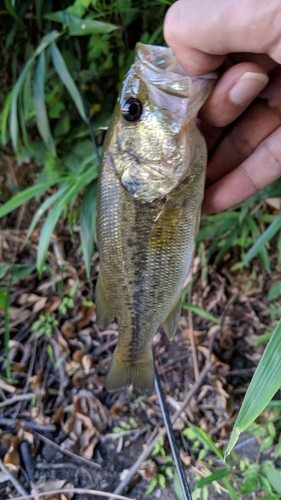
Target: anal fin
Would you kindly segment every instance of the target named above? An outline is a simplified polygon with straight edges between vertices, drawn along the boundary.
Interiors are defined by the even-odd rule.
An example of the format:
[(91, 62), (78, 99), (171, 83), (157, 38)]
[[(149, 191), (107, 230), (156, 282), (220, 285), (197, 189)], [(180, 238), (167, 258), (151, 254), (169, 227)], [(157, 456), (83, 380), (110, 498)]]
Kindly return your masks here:
[(106, 295), (104, 283), (101, 272), (99, 274), (98, 279), (95, 291), (95, 304), (97, 323), (99, 327), (103, 330), (113, 321), (115, 316), (110, 307), (109, 301)]
[(177, 324), (179, 320), (181, 312), (181, 298), (180, 298), (168, 315), (165, 320), (162, 324), (164, 330), (169, 340), (172, 340), (175, 334), (177, 326)]

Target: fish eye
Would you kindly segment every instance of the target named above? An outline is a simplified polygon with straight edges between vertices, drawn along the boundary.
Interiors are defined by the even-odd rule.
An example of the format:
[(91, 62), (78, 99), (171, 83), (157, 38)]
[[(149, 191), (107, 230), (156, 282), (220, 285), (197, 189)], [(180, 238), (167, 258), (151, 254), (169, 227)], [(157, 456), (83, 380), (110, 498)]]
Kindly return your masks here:
[(135, 98), (129, 98), (122, 104), (121, 111), (123, 118), (127, 121), (133, 122), (137, 121), (140, 117), (142, 112), (142, 106), (140, 102), (140, 101)]

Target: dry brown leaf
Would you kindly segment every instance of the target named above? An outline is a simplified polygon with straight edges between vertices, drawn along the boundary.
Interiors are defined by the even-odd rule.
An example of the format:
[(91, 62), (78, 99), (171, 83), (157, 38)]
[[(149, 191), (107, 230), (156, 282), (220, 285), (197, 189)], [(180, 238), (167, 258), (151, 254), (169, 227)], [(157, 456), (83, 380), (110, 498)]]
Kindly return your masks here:
[(281, 199), (280, 197), (278, 198), (269, 198), (265, 199), (265, 202), (272, 207), (279, 211), (280, 209), (281, 203)]
[(95, 319), (95, 313), (93, 307), (86, 306), (82, 304), (78, 307), (76, 315), (76, 320), (78, 323), (78, 330), (82, 329), (89, 324), (90, 321)]
[(53, 312), (57, 310), (61, 302), (61, 301), (60, 297), (56, 296), (53, 296), (46, 304), (44, 311), (45, 314)]
[(0, 377), (0, 388), (4, 391), (9, 392), (7, 393), (12, 393), (16, 392), (17, 388), (14, 386), (6, 382), (2, 379)]
[(180, 451), (180, 457), (183, 463), (186, 467), (189, 467), (191, 464), (191, 456), (186, 453), (182, 451)]
[(142, 463), (138, 471), (141, 476), (146, 480), (148, 481), (152, 481), (157, 476), (158, 470), (156, 463), (151, 459), (149, 459), (143, 462)]
[(5, 455), (3, 462), (10, 470), (14, 472), (18, 472), (20, 468), (20, 462), (19, 445), (22, 441), (23, 436), (23, 432), (24, 431), (20, 430), (19, 431), (16, 435), (12, 437), (9, 449)]
[(86, 375), (88, 375), (93, 367), (93, 365), (94, 365), (92, 356), (89, 354), (85, 354), (87, 355), (84, 355), (81, 361), (83, 367)]
[(74, 326), (74, 320), (68, 320), (64, 322), (61, 327), (62, 334), (68, 339), (73, 339), (77, 336), (75, 324)]
[(39, 298), (41, 299), (34, 303), (32, 310), (32, 311), (34, 314), (40, 311), (45, 308), (47, 300), (47, 297), (41, 297)]

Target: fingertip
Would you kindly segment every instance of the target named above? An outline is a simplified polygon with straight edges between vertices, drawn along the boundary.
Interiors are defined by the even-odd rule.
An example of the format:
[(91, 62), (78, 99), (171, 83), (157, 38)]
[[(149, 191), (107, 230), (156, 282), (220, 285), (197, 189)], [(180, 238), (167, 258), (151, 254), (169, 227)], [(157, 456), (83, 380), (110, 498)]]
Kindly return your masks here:
[(266, 86), (269, 80), (266, 70), (261, 66), (255, 63), (246, 62), (237, 64), (226, 70), (219, 79), (212, 93), (200, 111), (199, 118), (214, 126), (219, 127), (226, 126), (240, 116), (247, 107), (260, 93)]

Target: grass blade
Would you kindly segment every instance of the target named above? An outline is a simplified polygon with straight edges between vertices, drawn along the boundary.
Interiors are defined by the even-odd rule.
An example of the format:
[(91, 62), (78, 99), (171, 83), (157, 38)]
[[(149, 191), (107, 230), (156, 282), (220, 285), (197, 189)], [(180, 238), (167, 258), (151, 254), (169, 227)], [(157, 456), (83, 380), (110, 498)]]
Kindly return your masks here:
[(88, 187), (83, 199), (80, 216), (80, 234), (84, 259), (85, 263), (86, 273), (88, 280), (90, 280), (91, 258), (92, 258), (93, 250), (94, 236), (96, 229), (96, 211), (97, 189), (97, 181), (92, 181)]
[(190, 310), (194, 313), (208, 320), (218, 324), (219, 322), (219, 320), (217, 318), (207, 311), (200, 307), (186, 302), (183, 302), (182, 305), (183, 309)]
[(45, 94), (44, 90), (45, 80), (45, 51), (42, 51), (39, 56), (35, 71), (33, 94), (37, 118), (37, 124), (40, 135), (47, 148), (50, 150), (53, 156), (56, 156), (56, 150), (54, 140), (51, 133), (45, 103)]
[(13, 89), (11, 96), (10, 119), (9, 125), (10, 135), (13, 147), (17, 154), (19, 153), (18, 136), (18, 129), (17, 102), (18, 96), (22, 86), (24, 82), (32, 68), (35, 58), (51, 43), (61, 35), (60, 33), (54, 30), (43, 38), (32, 56), (27, 63), (19, 77)]
[(197, 481), (196, 482), (192, 487), (192, 489), (198, 488), (217, 480), (221, 479), (229, 475), (229, 469), (227, 468), (221, 468), (212, 473), (206, 477), (203, 478)]
[(12, 98), (13, 91), (11, 91), (8, 95), (5, 102), (1, 117), (1, 143), (6, 146), (7, 140), (7, 121), (10, 110)]
[(276, 218), (275, 220), (265, 231), (258, 239), (256, 242), (246, 254), (243, 259), (242, 264), (246, 264), (251, 261), (250, 260), (256, 256), (259, 251), (261, 251), (262, 247), (276, 234), (281, 227), (281, 214), (279, 214)]
[(50, 212), (44, 224), (41, 232), (37, 255), (37, 262), (36, 264), (39, 275), (41, 275), (44, 267), (46, 256), (50, 241), (52, 233), (58, 220), (61, 213), (66, 206), (70, 201), (74, 203), (76, 197), (80, 190), (97, 177), (97, 168), (98, 167), (94, 166), (75, 179), (69, 184), (67, 189), (63, 196), (58, 200)]
[(213, 441), (203, 430), (196, 426), (188, 422), (188, 427), (190, 427), (196, 436), (201, 442), (201, 443), (216, 455), (222, 460), (224, 459), (224, 455), (222, 451), (217, 447)]
[(247, 391), (231, 435), (225, 454), (226, 457), (232, 450), (235, 445), (240, 433), (246, 429), (260, 414), (281, 386), (281, 373), (280, 369), (281, 349), (281, 344), (280, 340), (281, 332), (281, 319), (274, 331), (255, 372), (253, 378)]
[(58, 191), (46, 199), (39, 208), (34, 215), (32, 220), (30, 224), (24, 241), (22, 245), (22, 248), (26, 243), (37, 224), (40, 219), (43, 215), (49, 208), (52, 204), (53, 204), (63, 195), (66, 190), (68, 186), (68, 184), (63, 184)]
[(51, 43), (51, 54), (54, 66), (57, 72), (63, 83), (67, 89), (72, 98), (79, 113), (83, 120), (86, 121), (86, 117), (82, 100), (81, 96), (77, 87), (70, 73), (60, 52), (55, 43)]
[(53, 175), (52, 178), (44, 182), (35, 185), (30, 187), (19, 193), (5, 203), (0, 209), (0, 218), (6, 215), (12, 211), (28, 201), (35, 196), (39, 196), (41, 194), (49, 187), (63, 180), (58, 176)]

